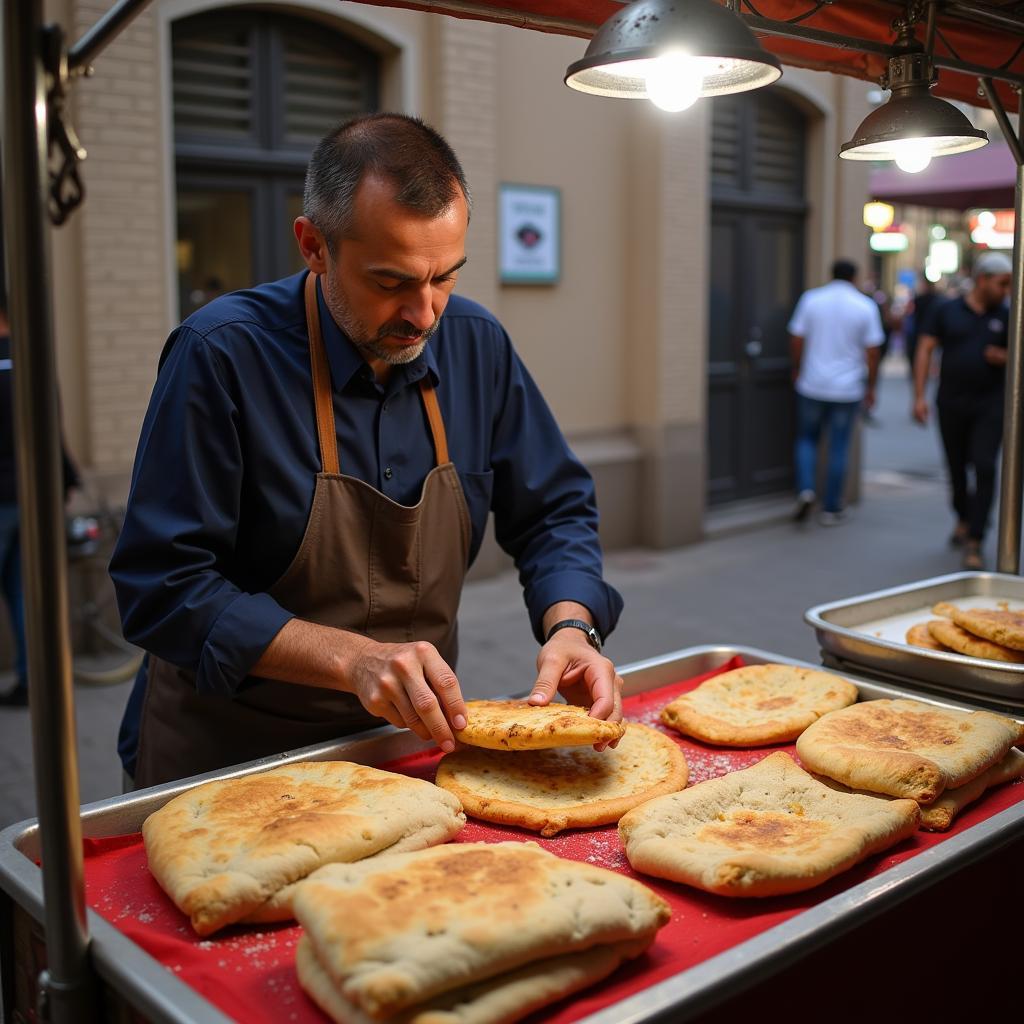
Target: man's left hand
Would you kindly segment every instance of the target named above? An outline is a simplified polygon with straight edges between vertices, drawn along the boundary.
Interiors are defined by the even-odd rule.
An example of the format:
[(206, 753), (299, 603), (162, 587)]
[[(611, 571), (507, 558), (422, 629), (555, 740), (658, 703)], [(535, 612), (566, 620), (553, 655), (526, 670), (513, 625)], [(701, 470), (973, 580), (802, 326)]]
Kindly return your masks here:
[[(534, 705), (547, 705), (560, 690), (568, 702), (580, 706), (590, 706), (590, 716), (618, 723), (622, 718), (622, 680), (611, 661), (591, 647), (581, 630), (566, 628), (558, 631), (540, 650), (537, 660), (538, 676), (529, 700)], [(607, 744), (597, 744), (594, 749), (602, 750)]]
[(991, 365), (998, 367), (1002, 367), (1006, 365), (1007, 361), (1007, 349), (1001, 346), (995, 345), (987, 345), (984, 350), (983, 354), (986, 361)]

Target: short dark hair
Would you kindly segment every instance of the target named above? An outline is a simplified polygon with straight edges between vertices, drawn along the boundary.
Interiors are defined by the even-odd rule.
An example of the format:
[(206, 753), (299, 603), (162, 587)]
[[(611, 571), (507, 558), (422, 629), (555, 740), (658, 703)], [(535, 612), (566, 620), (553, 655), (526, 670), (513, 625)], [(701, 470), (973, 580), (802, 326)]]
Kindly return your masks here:
[(833, 279), (848, 281), (853, 281), (856, 277), (858, 273), (858, 268), (856, 264), (851, 261), (843, 259), (839, 259), (832, 264), (832, 275)]
[(471, 208), (471, 196), (463, 170), (453, 150), (441, 135), (418, 118), (396, 113), (380, 113), (361, 117), (342, 123), (325, 136), (315, 148), (307, 169), (304, 194), (304, 214), (323, 234), (333, 256), (335, 243), (352, 225), (356, 190), (367, 173), (387, 179), (397, 187), (396, 200), (403, 206), (428, 216), (438, 216), (452, 205), (460, 190)]

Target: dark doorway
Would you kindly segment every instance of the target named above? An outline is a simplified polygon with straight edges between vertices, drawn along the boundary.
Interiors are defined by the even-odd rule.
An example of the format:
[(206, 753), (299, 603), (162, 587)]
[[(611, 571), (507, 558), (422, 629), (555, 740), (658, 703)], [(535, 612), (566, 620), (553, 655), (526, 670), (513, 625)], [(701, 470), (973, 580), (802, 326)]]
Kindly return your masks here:
[(301, 210), (304, 169), (314, 145), (337, 122), (378, 108), (379, 57), (367, 47), (318, 23), (266, 11), (231, 8), (182, 19), (172, 26), (172, 51), (177, 202), (177, 255), (180, 314), (183, 318), (220, 293), (284, 276), (302, 267), (290, 226)]
[(708, 439), (708, 497), (711, 504), (785, 491), (791, 487), (794, 416), (786, 324), (804, 283), (805, 185), (805, 121), (800, 111), (780, 95), (763, 92), (714, 100), (712, 148), (712, 205), (710, 249)]

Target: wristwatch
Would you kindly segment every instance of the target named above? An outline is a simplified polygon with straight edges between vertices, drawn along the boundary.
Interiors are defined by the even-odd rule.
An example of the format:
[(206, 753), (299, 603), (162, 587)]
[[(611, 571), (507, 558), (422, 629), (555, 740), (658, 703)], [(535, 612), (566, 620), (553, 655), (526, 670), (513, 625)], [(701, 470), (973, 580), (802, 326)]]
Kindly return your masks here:
[(556, 632), (564, 628), (575, 628), (583, 631), (590, 646), (600, 653), (602, 649), (602, 638), (596, 629), (584, 620), (576, 619), (566, 619), (555, 623), (549, 630), (545, 639), (545, 643), (549, 641)]

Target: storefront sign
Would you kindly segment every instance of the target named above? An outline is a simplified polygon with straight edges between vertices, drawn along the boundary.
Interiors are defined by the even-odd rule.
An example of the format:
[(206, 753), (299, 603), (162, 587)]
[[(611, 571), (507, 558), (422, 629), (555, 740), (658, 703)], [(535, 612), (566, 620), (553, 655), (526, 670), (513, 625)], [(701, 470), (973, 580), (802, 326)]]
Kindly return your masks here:
[(886, 231), (884, 232), (876, 232), (871, 235), (869, 242), (870, 247), (874, 252), (885, 253), (901, 252), (909, 248), (909, 237), (901, 231)]
[(560, 190), (552, 187), (502, 184), (500, 188), (499, 211), (499, 237), (500, 281), (507, 284), (556, 284), (560, 275)]
[(973, 243), (995, 249), (1012, 249), (1015, 223), (1015, 215), (1012, 209), (1002, 210), (978, 210), (973, 212), (969, 218), (969, 226)]

